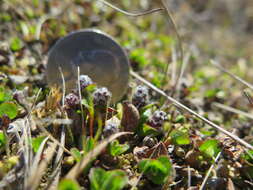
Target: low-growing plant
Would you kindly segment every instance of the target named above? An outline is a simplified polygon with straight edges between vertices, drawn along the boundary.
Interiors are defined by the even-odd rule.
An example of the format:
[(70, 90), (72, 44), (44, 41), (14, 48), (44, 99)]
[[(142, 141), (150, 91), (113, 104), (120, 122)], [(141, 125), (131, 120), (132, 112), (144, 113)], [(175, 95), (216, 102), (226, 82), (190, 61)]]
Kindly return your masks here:
[(120, 190), (124, 188), (127, 184), (128, 182), (128, 178), (125, 172), (121, 170), (116, 170), (106, 171), (101, 168), (92, 168), (90, 171), (89, 175), (90, 183), (90, 189), (93, 190), (109, 190), (107, 189), (114, 190)]
[(149, 179), (154, 183), (157, 184), (164, 184), (172, 172), (172, 165), (168, 157), (166, 156), (162, 156), (156, 159), (145, 159), (139, 162), (138, 167), (141, 172)]

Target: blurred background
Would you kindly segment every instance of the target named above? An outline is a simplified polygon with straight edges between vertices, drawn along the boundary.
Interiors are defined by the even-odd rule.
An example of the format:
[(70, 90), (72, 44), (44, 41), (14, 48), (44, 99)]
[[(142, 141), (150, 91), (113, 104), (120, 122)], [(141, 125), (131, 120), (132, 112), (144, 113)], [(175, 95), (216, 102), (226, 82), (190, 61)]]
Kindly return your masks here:
[[(168, 16), (164, 11), (138, 17), (130, 17), (118, 12), (96, 0), (0, 0), (0, 41), (2, 46), (7, 45), (15, 54), (14, 61), (8, 63), (14, 68), (17, 68), (17, 72), (22, 75), (35, 74), (19, 68), (30, 67), (30, 71), (32, 67), (40, 68), (42, 75), (46, 64), (46, 56), (49, 49), (59, 38), (73, 31), (84, 28), (98, 28), (112, 35), (125, 49), (130, 57), (132, 68), (154, 84), (166, 90), (170, 89), (179, 73), (182, 64), (179, 60), (179, 53), (178, 42), (173, 25), (169, 21)], [(174, 19), (183, 44), (184, 53), (189, 58), (184, 74), (185, 84), (191, 92), (189, 99), (200, 97), (222, 95), (224, 99), (229, 98), (230, 104), (248, 111), (248, 107), (244, 107), (246, 101), (241, 92), (246, 87), (223, 74), (209, 62), (210, 58), (218, 60), (226, 69), (248, 81), (253, 82), (252, 64), (253, 60), (253, 0), (167, 0), (166, 2)], [(160, 0), (107, 0), (112, 4), (126, 11), (135, 13), (163, 6)], [(172, 62), (176, 62), (176, 70), (173, 66)], [(2, 70), (8, 71), (8, 66)]]

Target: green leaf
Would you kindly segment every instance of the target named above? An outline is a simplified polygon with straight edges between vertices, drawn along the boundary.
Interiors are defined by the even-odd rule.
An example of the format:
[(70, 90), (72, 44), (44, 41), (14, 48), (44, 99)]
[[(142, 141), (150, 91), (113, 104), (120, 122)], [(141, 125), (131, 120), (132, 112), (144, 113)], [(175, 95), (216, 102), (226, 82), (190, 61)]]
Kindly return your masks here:
[(207, 136), (211, 136), (215, 134), (215, 130), (209, 129), (211, 130), (204, 129), (200, 129), (200, 131), (203, 135)]
[(32, 147), (34, 152), (36, 153), (38, 150), (41, 144), (46, 137), (47, 136), (40, 136), (42, 137), (37, 137), (32, 139)]
[(96, 84), (91, 84), (89, 85), (84, 89), (90, 93), (94, 92), (96, 90), (97, 86)]
[(94, 138), (92, 138), (88, 137), (86, 140), (84, 147), (84, 154), (88, 153), (90, 151), (94, 148), (95, 144)]
[(18, 109), (16, 104), (9, 102), (4, 102), (6, 103), (2, 103), (0, 106), (0, 117), (4, 116), (2, 115), (7, 115), (10, 119), (14, 119), (17, 115), (18, 113)]
[(0, 103), (4, 102), (9, 101), (13, 98), (12, 97), (11, 93), (7, 92), (3, 87), (0, 87)]
[(82, 158), (82, 156), (80, 152), (77, 148), (71, 148), (70, 150), (74, 157), (77, 162), (80, 162)]
[(1, 130), (0, 133), (0, 147), (3, 147), (6, 143), (6, 138), (3, 132)]
[(173, 143), (177, 145), (185, 145), (190, 144), (190, 139), (187, 133), (183, 132), (179, 130), (173, 130), (170, 134), (170, 136), (172, 140)]
[(218, 156), (216, 155), (221, 151), (219, 147), (219, 141), (217, 140), (212, 139), (210, 140), (206, 140), (199, 148), (200, 152), (202, 152), (205, 156), (213, 158), (212, 157)]
[(130, 59), (135, 62), (139, 63), (140, 66), (143, 67), (147, 65), (147, 62), (148, 64), (146, 57), (145, 59), (145, 54), (146, 50), (142, 48), (135, 48), (130, 54)]
[(151, 117), (152, 113), (152, 109), (147, 109), (141, 114), (140, 119), (140, 125), (142, 125), (144, 123)]
[(106, 171), (100, 168), (92, 168), (89, 175), (90, 183), (90, 189), (93, 190), (120, 190), (124, 188), (128, 181), (128, 179), (124, 171), (120, 170), (118, 170)]
[(117, 156), (123, 153), (129, 149), (129, 145), (127, 144), (119, 144), (118, 140), (114, 140), (114, 141), (110, 143), (109, 147), (109, 151), (112, 156)]
[(90, 186), (92, 190), (98, 190), (102, 187), (104, 180), (105, 182), (106, 175), (106, 171), (100, 168), (92, 168), (89, 175), (90, 182)]
[(60, 190), (81, 190), (80, 186), (79, 185), (76, 181), (69, 179), (65, 179), (61, 180), (61, 181), (58, 188)]
[(253, 164), (253, 150), (249, 150), (246, 152), (241, 156), (242, 158), (243, 159), (247, 161), (252, 164)]
[(178, 115), (175, 120), (175, 123), (184, 123), (185, 121), (185, 117), (182, 115)]
[(150, 136), (148, 135), (156, 136), (160, 134), (159, 131), (152, 127), (146, 124), (143, 124), (141, 128), (140, 126), (139, 135), (144, 137), (145, 136)]
[(23, 46), (22, 41), (17, 37), (13, 37), (15, 38), (11, 38), (10, 47), (12, 51), (16, 51), (20, 50)]
[(124, 187), (128, 182), (128, 178), (125, 172), (121, 170), (115, 170), (111, 171), (108, 171), (106, 177), (106, 178), (101, 188), (101, 189), (106, 190), (120, 190), (124, 188)]
[(138, 167), (140, 171), (150, 179), (153, 183), (157, 184), (161, 184), (165, 183), (168, 177), (170, 176), (172, 168), (172, 165), (168, 157), (166, 156), (162, 156), (155, 160), (153, 159), (145, 159), (139, 162)]

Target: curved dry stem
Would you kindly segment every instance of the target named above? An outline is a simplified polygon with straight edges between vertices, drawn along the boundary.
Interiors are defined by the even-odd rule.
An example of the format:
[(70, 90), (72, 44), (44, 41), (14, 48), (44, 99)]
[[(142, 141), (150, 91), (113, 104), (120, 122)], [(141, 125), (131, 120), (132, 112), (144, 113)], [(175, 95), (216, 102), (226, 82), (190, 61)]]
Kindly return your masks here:
[[(174, 29), (176, 36), (178, 40), (180, 53), (180, 62), (183, 63), (184, 54), (183, 47), (182, 39), (178, 31), (178, 29), (174, 19), (169, 9), (168, 5), (165, 0), (161, 0), (161, 2), (164, 8), (165, 9), (168, 16), (169, 17), (167, 17), (169, 21), (172, 25)], [(179, 79), (180, 81), (180, 76), (178, 76), (175, 83), (175, 87), (177, 86)]]
[[(104, 0), (98, 0), (107, 6), (111, 8), (128, 16), (139, 17), (137, 16), (142, 16), (150, 14), (161, 11), (165, 10), (168, 16), (169, 17), (167, 17), (169, 21), (172, 25), (176, 34), (177, 39), (178, 39), (180, 55), (180, 62), (183, 63), (183, 59), (184, 55), (183, 48), (182, 39), (178, 31), (176, 24), (172, 15), (170, 12), (169, 8), (165, 0), (161, 0), (162, 8), (157, 8), (150, 10), (138, 13), (131, 13), (123, 10)], [(180, 80), (180, 76), (178, 76), (175, 83), (175, 87), (176, 87), (179, 80)]]
[(147, 15), (150, 14), (164, 10), (164, 8), (157, 8), (149, 10), (143, 12), (135, 13), (131, 13), (123, 10), (104, 0), (97, 0), (101, 2), (107, 6), (115, 10), (128, 16), (136, 17), (141, 16)]

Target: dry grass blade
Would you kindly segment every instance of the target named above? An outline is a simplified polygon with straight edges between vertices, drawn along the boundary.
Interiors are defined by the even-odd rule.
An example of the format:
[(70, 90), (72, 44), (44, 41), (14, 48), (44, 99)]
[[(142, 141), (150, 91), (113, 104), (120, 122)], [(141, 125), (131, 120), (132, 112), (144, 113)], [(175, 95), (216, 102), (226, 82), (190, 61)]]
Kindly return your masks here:
[[(172, 56), (171, 71), (171, 85), (174, 86), (175, 86), (177, 79), (176, 80), (177, 70), (177, 60), (178, 62), (177, 58), (177, 54), (176, 49), (172, 46), (171, 50), (172, 52)], [(168, 75), (168, 73), (170, 71), (166, 71)]]
[(121, 133), (117, 133), (105, 139), (100, 143), (91, 151), (78, 163), (71, 169), (65, 177), (71, 179), (75, 179), (83, 170), (92, 159), (100, 154), (103, 149), (105, 149), (108, 144), (117, 138), (121, 136), (126, 135), (133, 134), (130, 132), (119, 132)]
[(251, 105), (253, 106), (253, 99), (248, 90), (250, 89), (246, 89), (242, 91), (244, 92), (243, 93), (246, 97)]
[(191, 186), (191, 172), (189, 164), (187, 168), (188, 178), (188, 190)]
[(188, 64), (190, 59), (191, 53), (187, 52), (183, 60), (183, 61), (180, 72), (177, 85), (176, 88), (178, 90), (179, 90), (181, 85), (183, 76), (184, 76), (185, 70)]
[[(80, 76), (80, 68), (78, 65), (77, 70), (77, 75), (78, 77), (77, 81), (78, 79), (77, 85), (78, 83), (78, 92), (80, 103), (81, 112), (82, 118), (81, 116), (82, 124), (82, 134), (85, 138), (86, 134), (85, 121), (84, 114), (84, 110), (82, 104), (82, 96), (81, 91)], [(93, 132), (91, 132), (90, 134), (92, 137), (93, 133), (92, 135)]]
[(43, 150), (47, 141), (49, 138), (50, 137), (46, 137), (42, 142), (38, 150), (38, 151), (35, 156), (33, 160), (33, 162), (32, 166), (30, 170), (30, 176), (35, 175), (37, 174), (35, 174), (36, 172), (36, 168), (38, 167), (39, 161), (40, 161), (42, 156)]
[(253, 90), (253, 85), (244, 80), (232, 73), (221, 66), (218, 62), (214, 60), (210, 60), (211, 63), (220, 70), (225, 73), (232, 77), (234, 79), (240, 82), (252, 90)]
[(60, 142), (51, 135), (44, 127), (40, 126), (37, 127), (43, 132), (47, 134), (49, 138), (53, 141), (59, 146), (67, 153), (68, 153), (68, 154), (73, 156), (71, 152), (63, 146), (62, 146)]
[(66, 87), (65, 80), (62, 69), (60, 66), (59, 69), (61, 76), (62, 80), (62, 84), (63, 90), (62, 88), (63, 91), (62, 100), (62, 104), (64, 107), (65, 103)]
[(40, 40), (40, 36), (43, 24), (50, 19), (55, 19), (55, 17), (51, 16), (45, 16), (41, 18), (38, 23), (36, 27), (35, 34), (35, 38), (36, 40)]
[(237, 114), (244, 116), (250, 119), (253, 119), (253, 115), (237, 109), (229, 106), (227, 106), (223, 104), (217, 103), (219, 102), (215, 102), (213, 103), (212, 104), (212, 105), (221, 109)]
[[(54, 162), (53, 171), (54, 171), (53, 173), (48, 180), (49, 181), (47, 187), (44, 189), (54, 190), (52, 189), (57, 189), (60, 177), (61, 168), (62, 168), (61, 164), (63, 156), (64, 151), (60, 146), (57, 152), (56, 158)], [(62, 126), (61, 137), (61, 144), (63, 148), (65, 145), (65, 136), (66, 136), (65, 132), (65, 128), (66, 127)]]
[(18, 179), (20, 179), (23, 175), (24, 177), (24, 170), (18, 171), (17, 171), (15, 167), (14, 169), (10, 170), (3, 178), (0, 182), (0, 188), (1, 190), (4, 189), (10, 189), (12, 188), (7, 188), (9, 185)]
[(37, 188), (42, 177), (46, 169), (48, 164), (49, 164), (55, 153), (55, 152), (57, 145), (57, 144), (53, 142), (54, 143), (50, 144), (48, 148), (46, 149), (44, 154), (45, 156), (41, 161), (38, 167), (35, 171), (36, 171), (36, 176), (35, 174), (30, 176), (27, 182), (28, 182), (26, 187), (24, 188), (26, 189), (33, 190), (37, 189)]
[(244, 146), (252, 150), (253, 150), (253, 146), (241, 139), (235, 135), (227, 131), (221, 127), (207, 119), (179, 102), (175, 99), (169, 96), (163, 91), (158, 88), (134, 72), (132, 71), (130, 72), (132, 76), (152, 89), (161, 95), (165, 97), (176, 106), (190, 113), (196, 117), (200, 119), (205, 122), (205, 123), (218, 130), (224, 134), (230, 137)]
[(26, 123), (24, 127), (23, 133), (21, 137), (22, 144), (21, 148), (23, 151), (24, 157), (25, 169), (25, 173), (24, 184), (26, 187), (28, 177), (29, 177), (31, 169), (32, 164), (33, 154), (32, 150), (31, 143), (30, 144), (32, 138), (31, 137), (30, 123), (31, 125), (30, 119), (26, 118)]
[(213, 163), (206, 174), (206, 175), (199, 189), (199, 190), (203, 190), (208, 179), (212, 170), (219, 159), (221, 155), (222, 151), (220, 152), (219, 152), (215, 159), (214, 163)]
[(121, 9), (106, 1), (102, 0), (97, 0), (100, 2), (101, 2), (107, 6), (112, 8), (113, 9), (126, 15), (129, 16), (135, 17), (142, 16), (154, 13), (160, 11), (164, 10), (164, 8), (157, 8), (150, 10), (138, 13), (132, 13), (125, 11)]

